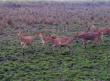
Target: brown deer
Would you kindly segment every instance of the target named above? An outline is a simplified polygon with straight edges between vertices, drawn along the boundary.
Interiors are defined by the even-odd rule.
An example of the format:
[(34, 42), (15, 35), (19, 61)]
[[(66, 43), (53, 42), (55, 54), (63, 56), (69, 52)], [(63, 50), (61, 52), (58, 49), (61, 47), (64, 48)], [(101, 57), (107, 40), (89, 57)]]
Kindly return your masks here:
[(28, 46), (32, 45), (33, 42), (36, 37), (36, 35), (34, 36), (28, 35), (25, 33), (20, 32), (19, 31), (18, 36), (20, 40), (21, 46), (24, 48)]
[(102, 39), (102, 33), (98, 32), (80, 32), (76, 33), (75, 37), (78, 39), (82, 39), (83, 43), (83, 46), (86, 48), (87, 43), (89, 40), (93, 42), (97, 45), (101, 43)]
[(55, 36), (51, 35), (47, 35), (44, 33), (40, 33), (42, 32), (36, 34), (40, 37), (40, 38), (42, 42), (43, 45), (47, 45), (48, 43), (52, 43), (54, 37), (55, 39)]

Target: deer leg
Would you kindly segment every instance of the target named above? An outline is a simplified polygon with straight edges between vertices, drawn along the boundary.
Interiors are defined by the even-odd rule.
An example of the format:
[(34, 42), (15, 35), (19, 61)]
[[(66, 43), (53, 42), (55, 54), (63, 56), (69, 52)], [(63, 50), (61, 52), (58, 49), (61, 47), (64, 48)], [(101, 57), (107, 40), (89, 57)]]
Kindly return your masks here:
[(94, 46), (97, 46), (98, 44), (98, 42), (96, 38), (94, 41)]
[(84, 48), (87, 48), (87, 40), (83, 40), (83, 44)]
[(24, 43), (23, 48), (26, 48), (28, 46), (25, 44)]
[(70, 55), (71, 54), (73, 54), (73, 50), (71, 45), (66, 46), (68, 47)]
[(24, 48), (25, 47), (25, 43), (24, 42), (20, 42), (22, 47)]
[(21, 46), (23, 46), (24, 42), (20, 42)]
[(26, 43), (22, 42), (21, 41), (21, 45), (23, 48), (27, 47)]
[(104, 35), (102, 34), (100, 38), (102, 44), (103, 42), (104, 44)]
[(102, 42), (103, 43), (102, 37), (99, 37), (98, 41), (99, 43), (100, 46)]
[(94, 38), (94, 45), (97, 45), (95, 46), (100, 45), (100, 38), (96, 38), (95, 40)]

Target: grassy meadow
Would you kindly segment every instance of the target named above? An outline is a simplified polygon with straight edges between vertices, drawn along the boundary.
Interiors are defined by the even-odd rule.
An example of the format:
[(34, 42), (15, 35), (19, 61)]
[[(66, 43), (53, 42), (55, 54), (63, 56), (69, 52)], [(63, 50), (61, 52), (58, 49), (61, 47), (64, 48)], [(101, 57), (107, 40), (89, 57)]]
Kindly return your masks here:
[(38, 32), (42, 32), (61, 36), (74, 36), (75, 31), (84, 31), (93, 23), (98, 27), (110, 27), (110, 3), (69, 3), (61, 2), (63, 3), (53, 2), (41, 2), (35, 3), (31, 2), (33, 3), (0, 3), (0, 81), (110, 81), (110, 36), (108, 36), (104, 37), (104, 43), (99, 46), (95, 46), (91, 43), (88, 44), (87, 48), (83, 48), (82, 43), (77, 43), (73, 44), (70, 48), (66, 47), (52, 47), (50, 44), (48, 45), (43, 46), (39, 38), (36, 38), (32, 45), (27, 48), (23, 48), (21, 47), (19, 39), (17, 35), (17, 32), (21, 31), (27, 33), (31, 35), (33, 35)]

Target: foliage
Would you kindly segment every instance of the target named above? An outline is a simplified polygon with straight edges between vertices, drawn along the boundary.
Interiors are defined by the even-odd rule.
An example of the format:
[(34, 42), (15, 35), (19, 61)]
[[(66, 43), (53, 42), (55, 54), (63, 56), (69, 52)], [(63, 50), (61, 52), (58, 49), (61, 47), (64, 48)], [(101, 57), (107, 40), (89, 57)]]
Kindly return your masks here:
[(55, 48), (50, 45), (42, 46), (38, 37), (34, 42), (33, 45), (27, 48), (21, 48), (18, 38), (16, 33), (19, 31), (23, 31), (30, 34), (34, 34), (37, 32), (42, 32), (55, 34), (60, 36), (65, 35), (69, 36), (73, 36), (74, 32), (79, 31), (86, 30), (86, 29), (91, 23), (93, 21), (91, 17), (94, 17), (94, 23), (95, 23), (97, 27), (109, 27), (110, 23), (110, 14), (108, 14), (110, 11), (110, 6), (106, 4), (94, 4), (94, 7), (91, 8), (92, 5), (88, 4), (79, 3), (73, 4), (75, 3), (55, 3), (57, 2), (49, 3), (43, 3), (37, 2), (39, 3), (30, 3), (12, 4), (8, 5), (4, 4), (0, 4), (0, 58), (0, 81), (110, 81), (110, 37), (106, 37), (103, 39), (105, 39), (104, 43), (99, 46), (94, 47), (93, 44), (89, 44), (85, 50), (80, 43), (75, 45), (70, 48), (67, 47)]

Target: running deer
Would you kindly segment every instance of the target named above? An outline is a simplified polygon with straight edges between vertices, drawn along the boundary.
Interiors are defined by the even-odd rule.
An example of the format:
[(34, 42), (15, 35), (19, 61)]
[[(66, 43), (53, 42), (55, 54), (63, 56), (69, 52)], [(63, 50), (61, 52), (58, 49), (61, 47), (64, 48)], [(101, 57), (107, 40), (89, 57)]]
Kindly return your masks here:
[(28, 46), (32, 45), (33, 42), (36, 36), (37, 35), (34, 36), (28, 35), (25, 33), (19, 32), (18, 35), (20, 42), (22, 47), (24, 48)]
[(43, 33), (37, 33), (37, 34), (40, 38), (43, 45), (47, 45), (48, 43), (52, 43), (54, 37), (55, 39), (55, 36), (51, 35), (47, 35)]
[(100, 32), (102, 34), (101, 39), (102, 37), (102, 42), (104, 42), (104, 35), (110, 36), (110, 28), (96, 28), (95, 24), (94, 26), (93, 24), (92, 26), (88, 28), (88, 32)]
[(101, 33), (102, 33), (102, 40), (104, 43), (104, 36), (107, 35), (105, 36), (110, 36), (110, 28), (100, 28), (96, 30)]
[(110, 28), (96, 28), (95, 24), (94, 26), (93, 24), (92, 26), (88, 28), (88, 32), (100, 32), (104, 35), (110, 35)]
[(97, 46), (98, 45), (102, 42), (102, 33), (98, 32), (78, 32), (78, 34), (77, 32), (75, 36), (78, 40), (81, 39), (82, 39), (83, 43), (83, 45), (86, 49), (87, 42), (90, 41), (94, 42)]

